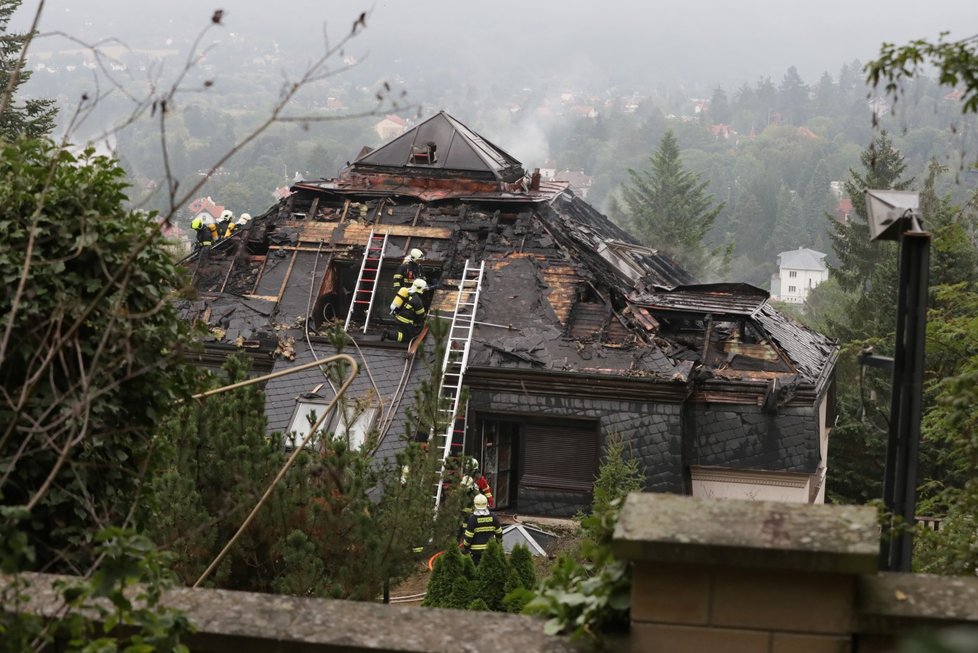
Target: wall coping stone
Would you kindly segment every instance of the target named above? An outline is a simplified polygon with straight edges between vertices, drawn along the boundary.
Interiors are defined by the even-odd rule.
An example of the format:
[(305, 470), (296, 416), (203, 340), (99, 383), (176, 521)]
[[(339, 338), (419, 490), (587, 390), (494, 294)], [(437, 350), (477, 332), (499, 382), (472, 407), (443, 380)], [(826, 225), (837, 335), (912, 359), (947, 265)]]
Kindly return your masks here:
[[(183, 611), (198, 632), (183, 639), (191, 650), (212, 653), (245, 653), (273, 651), (300, 651), (304, 653), (397, 652), (402, 653), (429, 652), (464, 653), (484, 650), (553, 653), (573, 653), (581, 650), (565, 637), (548, 636), (543, 633), (543, 620), (519, 615), (388, 605), (374, 603), (297, 597), (212, 589), (177, 588), (165, 593), (162, 604)], [(78, 580), (72, 577), (24, 572), (20, 578), (29, 582), (28, 603), (19, 608), (41, 616), (54, 617), (63, 603), (54, 582)], [(0, 575), (0, 592), (10, 587), (11, 577)]]
[(952, 576), (889, 572), (880, 572), (872, 575), (859, 576), (857, 583), (857, 607), (858, 621), (857, 632), (865, 634), (898, 634), (914, 628), (939, 627), (962, 624), (978, 625), (978, 577)]
[(865, 506), (822, 505), (728, 499), (713, 499), (655, 493), (631, 493), (624, 502), (611, 545), (617, 556), (629, 560), (634, 560), (790, 570), (796, 571), (863, 574), (873, 573), (877, 569), (879, 547), (876, 509)]

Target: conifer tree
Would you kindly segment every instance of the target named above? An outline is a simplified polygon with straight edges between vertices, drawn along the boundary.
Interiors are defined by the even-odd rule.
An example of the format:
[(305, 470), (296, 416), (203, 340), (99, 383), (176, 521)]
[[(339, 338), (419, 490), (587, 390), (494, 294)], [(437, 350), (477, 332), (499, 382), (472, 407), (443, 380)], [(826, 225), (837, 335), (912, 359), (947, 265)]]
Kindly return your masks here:
[(457, 546), (450, 546), (445, 553), (438, 557), (435, 561), (432, 572), (427, 584), (425, 597), (421, 606), (430, 607), (448, 607), (456, 578), (464, 578), (463, 557)]
[(466, 609), (470, 611), (489, 611), (489, 607), (486, 603), (482, 598), (477, 598), (467, 605)]
[(509, 568), (501, 546), (496, 540), (492, 539), (483, 553), (477, 567), (476, 584), (479, 597), (485, 600), (490, 609), (494, 611), (504, 611), (503, 598), (506, 593), (506, 585), (509, 574)]
[(851, 293), (857, 293), (848, 312), (851, 318), (848, 324), (836, 326), (836, 333), (829, 334), (845, 339), (864, 339), (878, 337), (891, 332), (895, 325), (898, 276), (898, 247), (895, 241), (870, 241), (865, 203), (862, 192), (866, 189), (903, 190), (909, 187), (914, 179), (902, 179), (906, 164), (901, 153), (895, 148), (888, 134), (883, 130), (860, 156), (864, 171), (850, 170), (850, 178), (845, 184), (846, 192), (853, 202), (853, 211), (847, 224), (831, 221), (830, 240), (838, 262), (837, 266), (830, 266), (830, 273), (844, 290)]
[(48, 134), (53, 130), (56, 111), (54, 100), (48, 99), (29, 99), (20, 104), (15, 103), (17, 92), (32, 74), (20, 63), (21, 51), (32, 35), (26, 34), (14, 34), (7, 32), (10, 18), (20, 5), (22, 0), (0, 0), (0, 139), (9, 141), (21, 137), (34, 138)]
[(509, 560), (510, 565), (519, 575), (522, 587), (532, 590), (536, 583), (536, 576), (533, 561), (533, 557), (529, 549), (523, 545), (518, 545), (513, 548)]
[(708, 181), (697, 174), (684, 168), (676, 138), (672, 131), (667, 130), (657, 150), (650, 156), (648, 168), (641, 170), (628, 169), (629, 177), (622, 190), (624, 206), (633, 232), (647, 245), (671, 253), (694, 275), (707, 271), (711, 259), (722, 255), (720, 248), (710, 249), (704, 242), (724, 204), (714, 205), (713, 197), (707, 192)]
[(470, 604), (477, 598), (479, 598), (477, 582), (463, 575), (455, 578), (453, 582), (452, 591), (447, 602), (443, 607), (457, 609), (467, 609)]

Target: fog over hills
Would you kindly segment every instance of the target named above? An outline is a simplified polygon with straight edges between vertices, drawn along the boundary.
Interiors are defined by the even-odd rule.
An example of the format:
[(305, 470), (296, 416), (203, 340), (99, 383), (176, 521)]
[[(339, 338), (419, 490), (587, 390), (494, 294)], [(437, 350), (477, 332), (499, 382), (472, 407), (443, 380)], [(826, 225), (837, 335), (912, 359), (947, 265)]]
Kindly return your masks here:
[[(41, 32), (63, 31), (91, 42), (114, 37), (134, 48), (160, 47), (194, 37), (217, 7), (225, 10), (224, 26), (212, 32), (214, 39), (230, 33), (248, 39), (272, 39), (298, 63), (320, 51), (324, 22), (333, 38), (341, 36), (361, 10), (369, 11), (368, 29), (349, 49), (364, 61), (359, 73), (367, 78), (402, 73), (463, 76), (474, 82), (529, 85), (541, 77), (602, 80), (601, 85), (686, 85), (733, 88), (766, 76), (778, 81), (792, 64), (806, 81), (813, 84), (825, 70), (835, 75), (842, 64), (874, 57), (883, 41), (901, 43), (914, 38), (934, 39), (944, 30), (961, 39), (978, 29), (978, 4), (972, 0), (946, 0), (922, 4), (913, 0), (830, 0), (806, 4), (773, 0), (712, 1), (704, 2), (624, 0), (597, 3), (590, 0), (466, 2), (443, 0), (379, 0), (369, 3), (304, 0), (235, 0), (210, 4), (192, 0), (149, 2), (126, 0), (55, 0), (46, 4)], [(36, 44), (38, 50), (69, 47), (63, 38), (47, 36)], [(24, 4), (15, 25), (26, 26), (35, 3)]]

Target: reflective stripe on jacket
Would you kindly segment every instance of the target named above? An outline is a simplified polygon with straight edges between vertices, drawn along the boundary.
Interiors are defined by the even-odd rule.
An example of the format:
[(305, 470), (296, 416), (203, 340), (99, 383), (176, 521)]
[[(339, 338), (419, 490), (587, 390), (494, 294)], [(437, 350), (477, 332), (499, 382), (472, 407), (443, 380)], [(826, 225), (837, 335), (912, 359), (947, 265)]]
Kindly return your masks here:
[(464, 533), (464, 545), (467, 550), (474, 551), (484, 551), (488, 546), (489, 541), (494, 537), (500, 542), (502, 541), (502, 528), (498, 518), (487, 510), (480, 510), (469, 516)]

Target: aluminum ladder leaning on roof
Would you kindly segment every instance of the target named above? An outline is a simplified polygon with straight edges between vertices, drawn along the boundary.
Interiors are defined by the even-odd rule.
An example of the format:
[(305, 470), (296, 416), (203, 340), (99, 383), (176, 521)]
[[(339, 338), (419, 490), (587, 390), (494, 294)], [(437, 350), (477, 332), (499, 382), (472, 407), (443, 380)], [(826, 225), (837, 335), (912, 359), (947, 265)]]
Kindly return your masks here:
[(371, 228), (358, 276), (357, 281), (344, 326), (344, 332), (348, 331), (355, 309), (359, 306), (364, 307), (365, 313), (363, 327), (363, 332), (366, 333), (378, 281), (389, 234), (377, 235)]
[[(484, 260), (477, 267), (470, 265), (470, 261), (466, 260), (446, 345), (445, 354), (442, 366), (442, 376), (439, 391), (439, 410), (447, 425), (445, 432), (441, 437), (442, 442), (437, 440), (433, 443), (441, 457), (440, 470), (444, 473), (445, 463), (451, 451), (456, 432), (464, 433), (464, 415), (461, 428), (459, 428), (457, 421), (464, 372), (467, 366), (471, 342), (484, 271)], [(440, 504), (443, 492), (443, 484), (440, 478), (436, 483), (434, 502), (435, 510)]]

